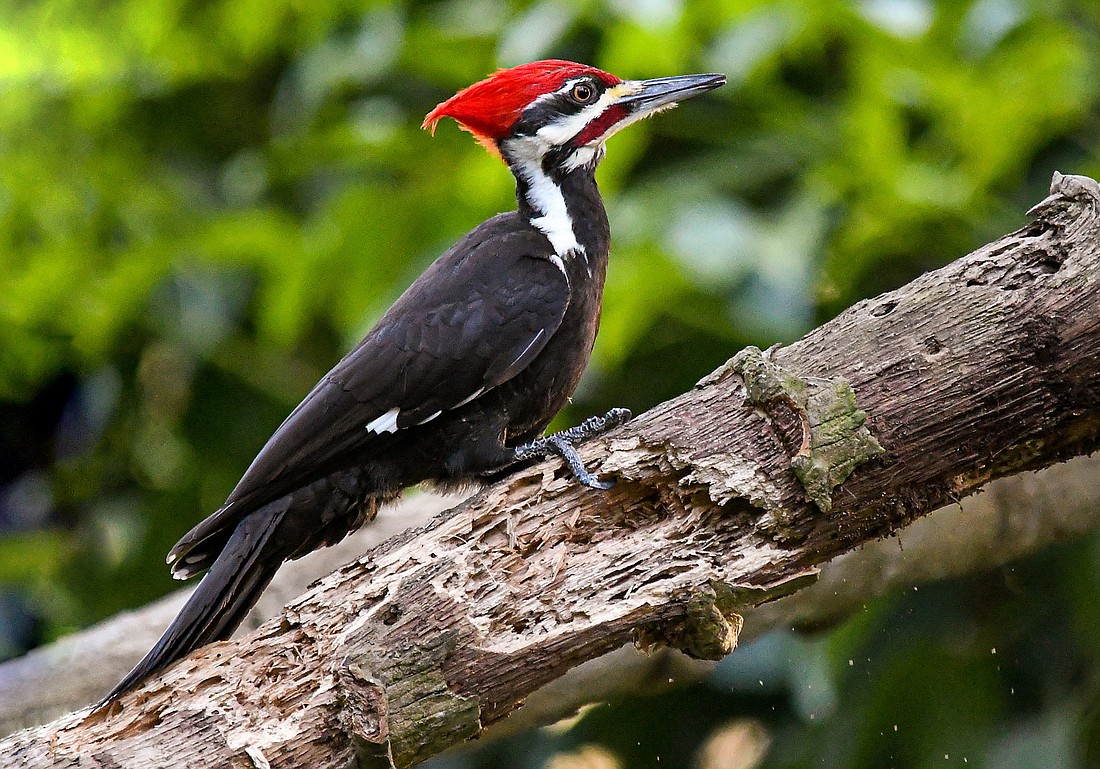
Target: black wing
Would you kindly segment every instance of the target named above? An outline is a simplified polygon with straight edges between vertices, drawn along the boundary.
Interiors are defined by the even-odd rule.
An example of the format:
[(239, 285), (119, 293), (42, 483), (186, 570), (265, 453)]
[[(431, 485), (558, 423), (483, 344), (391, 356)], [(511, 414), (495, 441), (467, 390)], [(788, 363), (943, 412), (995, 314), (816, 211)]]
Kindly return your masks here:
[[(395, 303), (357, 347), (345, 356), (314, 388), (268, 440), (221, 509), (195, 527), (170, 552), (169, 563), (176, 562), (201, 541), (227, 534), (243, 517), (264, 504), (333, 471), (349, 456), (360, 453), (382, 434), (426, 422), (515, 376), (538, 355), (558, 328), (570, 300), (567, 276), (550, 260), (554, 252), (545, 237), (513, 213), (495, 217), (476, 228), (426, 270)], [(185, 576), (190, 569), (176, 569)]]

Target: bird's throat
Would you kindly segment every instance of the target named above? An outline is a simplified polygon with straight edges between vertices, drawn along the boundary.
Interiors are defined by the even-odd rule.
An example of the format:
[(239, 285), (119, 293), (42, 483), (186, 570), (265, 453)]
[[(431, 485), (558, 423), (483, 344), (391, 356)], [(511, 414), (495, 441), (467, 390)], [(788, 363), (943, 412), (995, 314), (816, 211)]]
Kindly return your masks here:
[(554, 169), (548, 173), (545, 163), (521, 158), (508, 163), (517, 180), (517, 202), (520, 215), (546, 236), (561, 260), (606, 254), (609, 238), (609, 228), (605, 211), (595, 183), (594, 164), (566, 170)]

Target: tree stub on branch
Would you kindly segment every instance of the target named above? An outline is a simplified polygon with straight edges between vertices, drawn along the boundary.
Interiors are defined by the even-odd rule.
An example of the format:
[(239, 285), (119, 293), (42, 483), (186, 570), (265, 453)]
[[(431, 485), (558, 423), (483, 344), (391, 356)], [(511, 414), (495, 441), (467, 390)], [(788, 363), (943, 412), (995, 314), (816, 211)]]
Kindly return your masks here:
[(588, 466), (619, 479), (615, 489), (600, 493), (573, 483), (556, 460), (510, 477), (423, 528), (401, 535), (322, 580), (272, 621), (242, 640), (207, 646), (104, 713), (78, 713), (0, 742), (0, 765), (247, 767), (411, 766), (506, 716), (532, 691), (576, 665), (634, 640), (642, 644), (666, 643), (706, 658), (732, 651), (740, 625), (737, 609), (790, 593), (811, 580), (816, 566), (860, 543), (884, 536), (915, 517), (974, 490), (990, 479), (1094, 450), (1100, 438), (1100, 189), (1092, 179), (1055, 175), (1051, 196), (1033, 210), (1036, 222), (896, 291), (860, 303), (793, 345), (765, 352), (745, 351), (688, 392), (582, 449)]

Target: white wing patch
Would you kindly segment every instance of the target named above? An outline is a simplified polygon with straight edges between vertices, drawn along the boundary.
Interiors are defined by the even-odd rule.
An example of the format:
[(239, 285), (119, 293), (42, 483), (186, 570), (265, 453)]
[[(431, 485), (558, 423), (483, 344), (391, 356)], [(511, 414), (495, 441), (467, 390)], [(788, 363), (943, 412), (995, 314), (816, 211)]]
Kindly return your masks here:
[(456, 404), (451, 408), (458, 408), (468, 403), (483, 393), (485, 388), (483, 387), (477, 390), (472, 394), (460, 402)]
[(386, 432), (392, 433), (397, 431), (397, 421), (399, 413), (399, 408), (395, 407), (385, 413), (374, 419), (366, 425), (366, 430), (380, 434)]
[(416, 423), (417, 426), (422, 425), (436, 418), (442, 414), (442, 410), (437, 410), (437, 411), (425, 418), (421, 420)]
[[(397, 422), (400, 412), (399, 408), (395, 407), (366, 424), (366, 429), (377, 434), (386, 433), (394, 433), (399, 429)], [(484, 388), (480, 388), (462, 401), (451, 408), (457, 408), (473, 400), (484, 392)], [(444, 410), (439, 410), (415, 423), (416, 426), (422, 425), (435, 419), (442, 414)], [(534, 338), (538, 339), (542, 332)]]

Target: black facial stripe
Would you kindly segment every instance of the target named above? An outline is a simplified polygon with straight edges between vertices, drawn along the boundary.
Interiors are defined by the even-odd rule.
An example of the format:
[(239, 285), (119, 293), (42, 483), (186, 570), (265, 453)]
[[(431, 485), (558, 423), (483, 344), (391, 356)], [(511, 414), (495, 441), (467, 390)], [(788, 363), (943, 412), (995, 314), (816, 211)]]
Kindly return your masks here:
[(554, 97), (542, 100), (525, 110), (513, 126), (511, 132), (513, 136), (534, 135), (538, 129), (552, 122), (558, 117), (564, 114), (574, 114), (581, 109), (562, 95), (555, 95)]
[(571, 142), (567, 145), (560, 146), (552, 149), (544, 155), (541, 165), (544, 173), (552, 179), (555, 183), (560, 185), (567, 172), (564, 167), (565, 162), (575, 149)]

